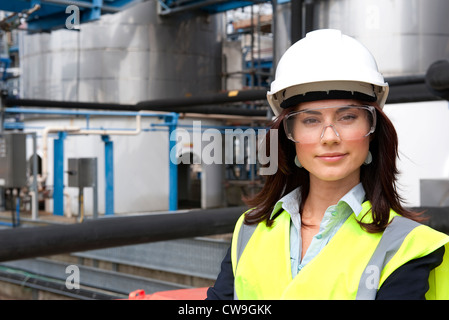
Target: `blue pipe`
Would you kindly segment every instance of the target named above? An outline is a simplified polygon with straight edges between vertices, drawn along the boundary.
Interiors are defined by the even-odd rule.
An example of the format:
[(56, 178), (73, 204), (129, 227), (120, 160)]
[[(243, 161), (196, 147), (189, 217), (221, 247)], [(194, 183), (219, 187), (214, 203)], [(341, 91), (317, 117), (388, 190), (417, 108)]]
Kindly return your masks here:
[(17, 196), (16, 201), (16, 225), (19, 226), (20, 224), (20, 196)]
[(172, 141), (170, 138), (171, 134), (176, 130), (178, 122), (179, 114), (173, 114), (172, 118), (165, 118), (165, 125), (167, 125), (169, 130), (168, 135), (169, 133), (169, 148), (168, 152), (169, 168), (169, 211), (174, 211), (178, 209), (178, 171), (177, 164), (170, 161), (170, 151), (174, 148), (176, 148), (176, 141)]
[[(28, 126), (23, 124), (25, 123), (21, 122), (15, 122), (13, 123), (7, 122), (5, 123), (4, 124), (4, 129), (7, 130), (41, 130), (45, 129), (46, 126)], [(133, 131), (136, 129), (132, 128), (113, 128), (95, 127), (91, 127), (87, 126), (85, 127), (80, 127), (81, 130), (103, 130), (124, 131)], [(144, 132), (167, 131), (167, 129), (166, 129), (144, 128), (142, 128), (141, 131)]]
[[(89, 120), (91, 115), (100, 116), (131, 116), (156, 117), (164, 120), (164, 126), (168, 126), (168, 132), (169, 136), (177, 128), (179, 115), (174, 112), (164, 114), (158, 113), (116, 111), (68, 110), (49, 110), (22, 108), (14, 107), (3, 110), (7, 113), (61, 115), (86, 116), (86, 120), (88, 124), (88, 130), (93, 128), (89, 128)], [(64, 215), (64, 140), (67, 136), (67, 132), (58, 132), (58, 139), (54, 139), (54, 167), (53, 212), (54, 215)], [(113, 156), (114, 150), (114, 146), (108, 135), (103, 135), (102, 139), (105, 144), (105, 148), (106, 202), (105, 215), (114, 214), (114, 160)], [(169, 141), (169, 210), (174, 211), (178, 209), (178, 169), (176, 164), (170, 161), (170, 150), (176, 146), (176, 141)], [(21, 123), (19, 128), (24, 129), (27, 128)], [(157, 131), (154, 129), (142, 130), (145, 131)], [(105, 129), (101, 128), (101, 130), (113, 130), (111, 129)], [(130, 129), (118, 129), (126, 131)]]
[(111, 140), (109, 135), (103, 135), (102, 140), (105, 144), (105, 180), (106, 184), (105, 193), (105, 215), (114, 215), (114, 173), (113, 150), (113, 141)]
[(53, 201), (53, 214), (55, 215), (64, 216), (64, 193), (63, 195), (64, 187), (64, 140), (68, 134), (65, 132), (59, 132), (58, 135), (59, 138), (54, 140), (54, 170)]
[(27, 108), (11, 107), (4, 110), (5, 113), (35, 114), (67, 115), (88, 116), (94, 115), (103, 116), (135, 116), (140, 115), (143, 117), (157, 117), (162, 118), (166, 116), (172, 116), (172, 113), (163, 114), (159, 113), (136, 112), (118, 111), (104, 111), (82, 110), (59, 110), (51, 109), (53, 110), (43, 109)]
[[(125, 112), (114, 111), (68, 110), (49, 110), (22, 108), (13, 107), (5, 109), (5, 113), (37, 114), (80, 115), (86, 116), (88, 122), (89, 116), (93, 115), (100, 116), (142, 116), (164, 118), (164, 125), (168, 127), (168, 132), (169, 136), (177, 129), (179, 115), (173, 112), (164, 114), (157, 113)], [(53, 193), (54, 205), (54, 215), (63, 215), (64, 204), (63, 191), (63, 173), (64, 139), (68, 134), (65, 132), (58, 132), (58, 138), (54, 142), (54, 189)], [(101, 136), (105, 144), (106, 196), (106, 214), (114, 214), (113, 175), (113, 142), (106, 136)], [(177, 164), (170, 161), (170, 150), (176, 146), (176, 141), (169, 140), (169, 211), (173, 211), (177, 210), (177, 199), (178, 195), (177, 193), (178, 183)]]
[[(259, 129), (269, 129), (269, 127), (263, 127), (243, 126), (229, 126), (209, 125), (205, 125), (201, 124), (201, 129), (217, 129), (221, 130), (230, 129), (243, 129), (241, 130), (252, 129), (256, 130)], [(186, 128), (192, 128), (194, 124), (188, 124), (190, 125), (184, 124), (178, 124), (177, 127)], [(166, 126), (168, 125), (164, 123), (162, 124), (150, 124), (150, 126), (155, 127)]]

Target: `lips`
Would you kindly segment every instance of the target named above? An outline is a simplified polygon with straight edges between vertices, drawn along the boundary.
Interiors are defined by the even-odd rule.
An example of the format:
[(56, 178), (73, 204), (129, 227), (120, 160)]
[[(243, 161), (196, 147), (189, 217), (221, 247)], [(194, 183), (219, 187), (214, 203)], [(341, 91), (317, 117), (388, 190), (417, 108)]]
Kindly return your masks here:
[(317, 158), (323, 161), (328, 162), (336, 162), (341, 160), (348, 154), (344, 153), (326, 153), (324, 154), (318, 155)]

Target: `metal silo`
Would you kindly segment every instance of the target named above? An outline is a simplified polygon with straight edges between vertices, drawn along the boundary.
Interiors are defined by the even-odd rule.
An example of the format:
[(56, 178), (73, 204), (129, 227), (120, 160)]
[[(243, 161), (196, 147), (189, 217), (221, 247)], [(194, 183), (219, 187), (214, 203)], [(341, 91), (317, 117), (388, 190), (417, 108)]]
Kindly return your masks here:
[(449, 12), (449, 2), (445, 0), (321, 0), (315, 1), (314, 14), (314, 28), (336, 28), (356, 38), (366, 45), (376, 58), (380, 69), (385, 76), (396, 76), (414, 74), (424, 74), (429, 66), (436, 60), (449, 58), (449, 20), (447, 16)]
[(187, 13), (163, 18), (158, 15), (158, 2), (154, 0), (140, 3), (124, 11), (111, 15), (103, 15), (99, 21), (80, 25), (80, 31), (64, 30), (55, 31), (50, 34), (23, 35), (20, 48), (22, 69), (22, 77), (21, 98), (99, 102), (134, 103), (143, 100), (178, 97), (220, 91), (221, 42), (222, 26), (220, 15), (193, 14)]
[[(221, 88), (221, 58), (222, 16), (193, 11), (161, 17), (158, 13), (159, 1), (149, 0), (135, 5), (123, 11), (110, 15), (103, 15), (100, 20), (79, 25), (79, 31), (65, 29), (43, 34), (22, 34), (19, 49), (22, 72), (20, 98), (39, 99), (61, 101), (76, 101), (130, 104), (148, 100), (204, 95), (218, 92)], [(170, 194), (175, 194), (170, 185), (170, 142), (166, 127), (151, 126), (163, 124), (164, 119), (144, 117), (141, 127), (147, 129), (134, 136), (114, 135), (110, 138), (114, 145), (113, 162), (114, 182), (114, 213), (168, 210)], [(105, 191), (106, 143), (93, 133), (89, 136), (70, 134), (58, 143), (65, 148), (64, 152), (58, 152), (59, 163), (66, 163), (68, 158), (98, 158), (99, 167), (98, 200), (99, 213), (105, 212)], [(119, 117), (111, 118), (104, 114), (87, 119), (68, 115), (43, 118), (27, 118), (24, 125), (36, 128), (50, 128), (54, 126), (71, 126), (75, 124), (87, 130), (93, 129), (114, 128), (127, 133), (136, 120), (129, 117)], [(68, 187), (63, 190), (67, 195), (64, 204), (72, 207), (71, 212), (77, 212), (76, 204), (77, 190)], [(50, 142), (47, 187), (56, 189), (51, 159), (55, 153)], [(90, 195), (86, 193), (86, 214), (91, 214)], [(42, 141), (38, 141), (38, 153), (43, 151)], [(127, 184), (131, 176), (133, 180), (133, 188)], [(68, 183), (58, 183), (59, 191)], [(63, 180), (68, 180), (65, 173)], [(58, 135), (50, 137), (57, 139)]]

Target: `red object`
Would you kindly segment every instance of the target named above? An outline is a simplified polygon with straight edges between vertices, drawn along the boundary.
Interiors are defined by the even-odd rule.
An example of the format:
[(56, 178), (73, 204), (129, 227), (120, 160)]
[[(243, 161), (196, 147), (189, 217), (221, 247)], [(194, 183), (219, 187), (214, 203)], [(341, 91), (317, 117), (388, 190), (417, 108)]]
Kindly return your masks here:
[(202, 288), (182, 289), (157, 292), (152, 294), (145, 294), (145, 291), (140, 289), (134, 291), (130, 293), (128, 299), (131, 300), (204, 300), (207, 295), (207, 286)]

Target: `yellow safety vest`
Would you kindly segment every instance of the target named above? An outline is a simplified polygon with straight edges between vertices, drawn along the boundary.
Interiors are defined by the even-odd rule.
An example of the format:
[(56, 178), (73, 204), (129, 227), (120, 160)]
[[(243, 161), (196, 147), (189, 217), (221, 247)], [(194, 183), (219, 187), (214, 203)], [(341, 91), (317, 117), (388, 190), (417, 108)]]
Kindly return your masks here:
[(285, 211), (281, 212), (270, 228), (264, 222), (253, 226), (243, 224), (243, 214), (237, 223), (233, 237), (231, 255), (235, 281), (234, 285), (235, 299), (375, 299), (377, 291), (385, 280), (399, 267), (411, 260), (426, 256), (442, 246), (446, 246), (443, 263), (432, 271), (429, 277), (429, 290), (426, 295), (426, 299), (449, 299), (449, 236), (406, 218), (400, 216), (391, 209), (390, 214), (390, 223), (383, 233), (368, 233), (361, 228), (356, 219), (366, 222), (371, 218), (369, 214), (362, 218), (371, 207), (370, 202), (364, 202), (362, 210), (357, 217), (353, 213), (318, 255), (311, 261), (292, 280), (290, 257), (290, 215)]

